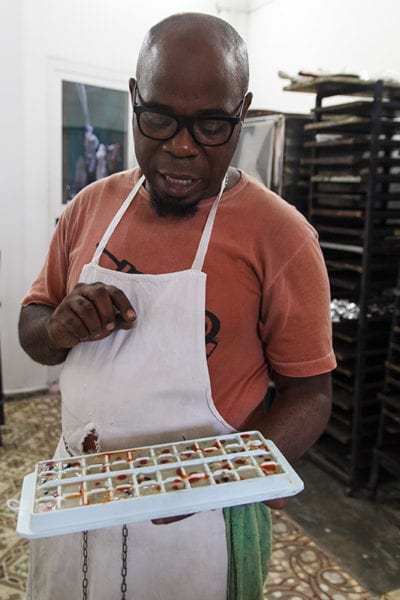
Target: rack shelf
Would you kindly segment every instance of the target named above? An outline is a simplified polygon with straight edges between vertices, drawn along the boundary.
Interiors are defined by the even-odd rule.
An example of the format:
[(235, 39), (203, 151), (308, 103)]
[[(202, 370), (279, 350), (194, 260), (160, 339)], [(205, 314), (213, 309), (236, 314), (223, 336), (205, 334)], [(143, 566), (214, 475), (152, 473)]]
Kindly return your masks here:
[(385, 375), (383, 389), (378, 395), (381, 402), (381, 408), (377, 438), (373, 453), (373, 458), (368, 486), (374, 493), (377, 489), (379, 484), (379, 475), (382, 468), (398, 479), (400, 479), (400, 270), (399, 268), (398, 282), (394, 293), (395, 301), (395, 308), (392, 319), (392, 324), (387, 356), (385, 363)]

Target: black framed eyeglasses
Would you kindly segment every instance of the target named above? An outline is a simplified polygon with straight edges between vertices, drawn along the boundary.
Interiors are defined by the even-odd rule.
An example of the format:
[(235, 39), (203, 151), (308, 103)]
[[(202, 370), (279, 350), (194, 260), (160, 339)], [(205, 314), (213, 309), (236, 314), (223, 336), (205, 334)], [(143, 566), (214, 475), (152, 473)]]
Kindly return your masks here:
[(242, 100), (235, 112), (239, 112), (238, 116), (210, 116), (186, 117), (173, 115), (161, 109), (148, 107), (136, 104), (136, 92), (140, 96), (136, 85), (134, 99), (133, 110), (136, 115), (139, 130), (144, 136), (154, 140), (162, 141), (166, 141), (173, 138), (181, 129), (186, 128), (197, 143), (203, 146), (220, 146), (226, 144), (231, 137), (236, 126), (240, 124), (245, 97)]

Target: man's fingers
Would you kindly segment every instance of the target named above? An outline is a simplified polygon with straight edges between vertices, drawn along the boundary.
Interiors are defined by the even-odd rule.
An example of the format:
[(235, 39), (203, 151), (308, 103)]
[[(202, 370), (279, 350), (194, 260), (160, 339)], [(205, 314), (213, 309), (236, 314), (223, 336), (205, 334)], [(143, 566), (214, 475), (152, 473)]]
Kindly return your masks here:
[(170, 524), (171, 523), (185, 519), (193, 515), (195, 513), (190, 513), (192, 514), (189, 514), (177, 516), (162, 518), (152, 519), (152, 523), (156, 525)]
[[(101, 283), (96, 283), (79, 289), (80, 295), (92, 304), (92, 309), (95, 309), (98, 319), (98, 324), (95, 318), (95, 314), (90, 311), (86, 315), (80, 311), (76, 311), (83, 320), (91, 335), (95, 335), (101, 331), (106, 331), (110, 332), (115, 329), (122, 328), (127, 329), (131, 327), (136, 318), (136, 314), (130, 302), (123, 291), (113, 286), (108, 286)], [(81, 304), (83, 309), (85, 304)]]
[(281, 499), (277, 499), (268, 501), (264, 501), (264, 503), (268, 506), (273, 509), (279, 509), (277, 510), (284, 508), (288, 501), (288, 498), (279, 498)]
[(117, 324), (124, 328), (130, 328), (136, 319), (136, 313), (127, 297), (120, 289), (111, 286), (106, 288), (110, 296), (113, 306), (115, 310), (115, 316), (119, 318), (115, 320)]
[(70, 348), (83, 341), (99, 340), (107, 336), (116, 329), (130, 329), (136, 318), (136, 314), (130, 302), (123, 291), (113, 286), (108, 286), (102, 283), (77, 284), (72, 291), (61, 303), (54, 312), (49, 322), (49, 337), (57, 347)]

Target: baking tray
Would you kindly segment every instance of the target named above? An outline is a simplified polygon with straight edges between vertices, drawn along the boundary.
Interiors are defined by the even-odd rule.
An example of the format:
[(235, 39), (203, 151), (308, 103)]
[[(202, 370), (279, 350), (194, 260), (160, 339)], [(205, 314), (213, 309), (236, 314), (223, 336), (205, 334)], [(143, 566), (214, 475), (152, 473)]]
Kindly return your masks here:
[(34, 472), (24, 477), (18, 509), (17, 535), (30, 539), (41, 538), (159, 518), (168, 517), (259, 501), (291, 496), (300, 492), (305, 485), (273, 442), (264, 438), (257, 430), (224, 435), (80, 456), (38, 462)]

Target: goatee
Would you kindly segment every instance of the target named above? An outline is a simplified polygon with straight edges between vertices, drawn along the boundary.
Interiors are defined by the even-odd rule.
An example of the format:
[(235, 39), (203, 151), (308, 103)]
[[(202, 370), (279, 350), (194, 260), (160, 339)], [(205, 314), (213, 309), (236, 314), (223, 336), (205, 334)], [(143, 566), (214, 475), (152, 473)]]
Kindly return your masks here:
[(198, 209), (198, 203), (196, 202), (186, 205), (181, 205), (169, 200), (168, 198), (161, 198), (152, 192), (150, 192), (150, 201), (158, 216), (165, 218), (166, 217), (173, 217), (181, 219), (185, 219), (193, 217), (197, 213)]

